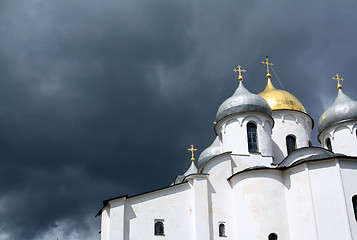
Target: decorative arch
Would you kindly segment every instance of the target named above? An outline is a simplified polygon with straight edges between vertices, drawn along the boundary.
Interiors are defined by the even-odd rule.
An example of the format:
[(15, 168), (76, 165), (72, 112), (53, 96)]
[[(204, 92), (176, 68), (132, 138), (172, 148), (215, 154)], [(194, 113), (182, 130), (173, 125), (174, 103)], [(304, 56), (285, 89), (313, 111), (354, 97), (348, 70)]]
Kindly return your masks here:
[(306, 121), (303, 117), (299, 116), (297, 119), (297, 122), (304, 126), (306, 129), (308, 125)]
[(273, 115), (275, 119), (279, 119), (282, 120), (283, 118), (284, 117), (280, 114), (278, 114), (274, 112), (273, 114), (275, 115)]
[(312, 122), (309, 120), (307, 121), (309, 129), (312, 129)]
[(335, 136), (336, 132), (341, 130), (346, 129), (352, 134), (353, 131), (351, 126), (350, 128), (348, 125), (344, 124), (343, 125), (339, 125), (339, 126), (333, 129), (332, 134), (333, 138)]
[(238, 119), (236, 118), (232, 118), (234, 119), (231, 119), (228, 121), (223, 125), (223, 130), (225, 134), (226, 132), (227, 126), (234, 123), (235, 122), (236, 122), (240, 125), (241, 125)]
[(330, 133), (326, 133), (323, 138), (323, 142), (321, 143), (325, 143), (327, 138), (331, 138), (331, 140), (334, 140), (334, 138)]
[(272, 127), (269, 121), (265, 121), (263, 126), (264, 130), (270, 134), (271, 136), (272, 132)]
[(262, 125), (262, 123), (261, 119), (257, 117), (252, 115), (249, 115), (244, 118), (243, 119), (241, 122), (241, 127), (243, 124), (243, 123), (247, 122), (247, 124), (250, 122), (254, 122), (259, 124)]
[(297, 122), (297, 120), (295, 116), (291, 114), (287, 113), (289, 114), (284, 115), (282, 119), (283, 122), (285, 122), (285, 120), (289, 120)]

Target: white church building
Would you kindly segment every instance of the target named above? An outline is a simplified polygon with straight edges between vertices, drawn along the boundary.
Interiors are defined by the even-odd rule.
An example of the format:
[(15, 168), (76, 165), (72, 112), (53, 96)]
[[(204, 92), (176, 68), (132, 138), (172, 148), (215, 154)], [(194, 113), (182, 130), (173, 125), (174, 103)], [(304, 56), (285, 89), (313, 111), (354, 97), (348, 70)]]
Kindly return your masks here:
[(313, 147), (311, 143), (311, 133), (315, 123), (298, 99), (289, 92), (274, 88), (268, 68), (272, 65), (266, 57), (265, 64), (267, 68), (267, 84), (265, 90), (258, 94), (251, 93), (244, 86), (241, 66), (237, 68), (239, 84), (233, 95), (223, 102), (217, 111), (214, 131), (216, 136), (211, 146), (203, 151), (196, 163), (193, 154), (194, 149), (191, 145), (192, 157), (191, 166), (184, 174), (177, 176), (173, 184), (168, 187), (133, 196), (125, 195), (103, 201), (103, 206), (97, 214), (101, 219), (101, 240), (268, 240), (357, 240), (357, 103), (343, 93), (339, 75), (333, 78), (338, 81), (338, 93), (335, 101), (322, 115), (318, 123), (318, 137), (321, 147)]

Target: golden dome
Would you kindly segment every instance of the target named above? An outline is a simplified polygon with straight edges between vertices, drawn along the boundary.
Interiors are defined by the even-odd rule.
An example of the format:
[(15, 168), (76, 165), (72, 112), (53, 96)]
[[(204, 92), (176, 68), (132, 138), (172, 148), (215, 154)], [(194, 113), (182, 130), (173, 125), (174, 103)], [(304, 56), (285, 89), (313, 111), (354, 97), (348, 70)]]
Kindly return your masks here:
[(275, 88), (271, 82), (270, 77), (267, 76), (268, 80), (267, 86), (266, 87), (264, 91), (258, 94), (259, 95), (265, 99), (273, 111), (274, 110), (294, 110), (299, 111), (305, 113), (307, 113), (303, 105), (302, 104), (295, 96), (288, 92), (280, 89), (275, 89)]

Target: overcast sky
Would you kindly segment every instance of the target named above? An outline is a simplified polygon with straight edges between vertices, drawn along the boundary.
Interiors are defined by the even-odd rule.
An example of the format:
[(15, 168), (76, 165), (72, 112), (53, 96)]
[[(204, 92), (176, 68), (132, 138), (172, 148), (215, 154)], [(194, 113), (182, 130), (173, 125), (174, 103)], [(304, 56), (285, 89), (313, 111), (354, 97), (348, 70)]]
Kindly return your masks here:
[(337, 94), (336, 83), (331, 78), (337, 73), (344, 77), (343, 91), (357, 101), (357, 0), (333, 0), (300, 1), (284, 0), (107, 0), (77, 0), (67, 1), (35, 0), (0, 0), (0, 240), (78, 240), (99, 240), (100, 218), (94, 217), (105, 199), (125, 194), (131, 195), (170, 185), (177, 174), (182, 174), (190, 164), (188, 148), (192, 143), (199, 149), (198, 154), (214, 141), (213, 123), (219, 105), (232, 94), (238, 85), (233, 69), (241, 64), (247, 71), (244, 77), (245, 87), (255, 94), (263, 91), (266, 84), (265, 66), (260, 63), (268, 54), (274, 65), (273, 82), (276, 87), (282, 88), (277, 79), (281, 81), (284, 88), (298, 98), (315, 121), (313, 140), (317, 147), (317, 121), (323, 112), (334, 100)]

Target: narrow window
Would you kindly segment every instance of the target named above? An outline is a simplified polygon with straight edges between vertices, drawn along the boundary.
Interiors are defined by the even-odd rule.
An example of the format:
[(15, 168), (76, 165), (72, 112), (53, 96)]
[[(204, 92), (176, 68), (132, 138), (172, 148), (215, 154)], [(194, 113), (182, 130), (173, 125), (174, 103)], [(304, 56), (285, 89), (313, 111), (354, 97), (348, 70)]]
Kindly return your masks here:
[(221, 237), (225, 237), (226, 236), (225, 233), (225, 224), (221, 223), (220, 225), (219, 223), (219, 236)]
[(330, 138), (327, 138), (326, 141), (326, 146), (328, 150), (332, 151), (332, 147)]
[(270, 233), (268, 237), (268, 240), (277, 240), (278, 238), (277, 234), (273, 233)]
[(289, 154), (296, 149), (296, 140), (295, 136), (291, 135), (288, 135), (286, 138), (287, 153)]
[(247, 129), (248, 143), (248, 148), (249, 152), (258, 152), (257, 134), (257, 127), (255, 123), (251, 122), (250, 121), (247, 125)]
[(357, 222), (357, 195), (354, 195), (352, 198), (352, 203), (354, 211), (355, 219)]
[(312, 143), (309, 139), (308, 146), (311, 147), (312, 147)]
[(154, 235), (159, 235), (163, 236), (164, 234), (164, 225), (162, 221), (157, 221), (156, 223), (155, 221), (154, 231)]

